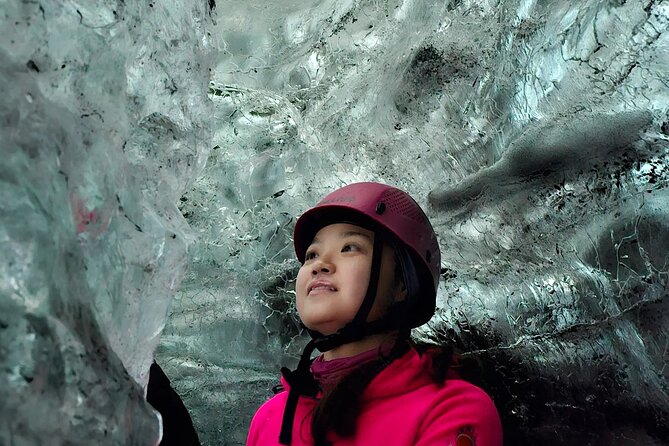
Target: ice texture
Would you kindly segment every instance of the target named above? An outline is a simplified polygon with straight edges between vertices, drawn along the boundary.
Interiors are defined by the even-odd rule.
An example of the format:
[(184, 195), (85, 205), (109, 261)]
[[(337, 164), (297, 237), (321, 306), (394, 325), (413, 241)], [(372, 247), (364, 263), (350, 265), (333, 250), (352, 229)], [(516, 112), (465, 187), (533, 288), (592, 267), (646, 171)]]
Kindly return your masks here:
[(243, 444), (251, 415), (277, 382), (279, 365), (292, 365), (306, 338), (295, 315), (293, 283), (298, 266), (292, 254), (291, 233), (296, 216), (333, 188), (353, 181), (379, 180), (407, 189), (427, 209), (438, 231), (443, 257), (437, 316), (413, 334), (422, 341), (457, 343), (464, 355), (481, 361), (483, 386), (493, 395), (502, 414), (508, 444), (669, 444), (668, 292), (669, 216), (669, 77), (669, 1), (386, 1), (320, 1), (218, 1), (215, 31), (222, 49), (212, 74), (214, 145), (205, 170), (181, 199), (180, 208), (199, 238), (191, 251), (191, 268), (174, 304), (157, 354), (191, 409), (205, 444)]
[(0, 178), (0, 445), (92, 444), (155, 445), (160, 437), (160, 419), (143, 398), (149, 367), (167, 316), (167, 311), (187, 263), (187, 246), (192, 234), (175, 203), (204, 164), (209, 149), (208, 46), (204, 25), (209, 19), (209, 5), (189, 2), (66, 1), (62, 2), (3, 1), (0, 6), (0, 90), (0, 131), (2, 136)]
[(1, 1), (3, 38), (0, 42), (2, 156), (0, 168), (0, 349), (0, 444), (156, 444), (160, 423), (141, 397), (157, 343), (157, 358), (191, 412), (204, 445), (243, 445), (251, 416), (277, 383), (279, 365), (294, 365), (306, 338), (295, 312), (293, 282), (299, 266), (291, 250), (295, 217), (332, 189), (354, 181), (380, 180), (407, 189), (426, 208), (438, 233), (443, 258), (437, 315), (413, 334), (418, 340), (457, 344), (464, 356), (481, 362), (480, 382), (495, 399), (504, 423), (507, 444), (665, 445), (669, 434), (669, 0), (557, 1), (428, 0), (173, 1), (127, 2), (110, 0), (49, 2)]

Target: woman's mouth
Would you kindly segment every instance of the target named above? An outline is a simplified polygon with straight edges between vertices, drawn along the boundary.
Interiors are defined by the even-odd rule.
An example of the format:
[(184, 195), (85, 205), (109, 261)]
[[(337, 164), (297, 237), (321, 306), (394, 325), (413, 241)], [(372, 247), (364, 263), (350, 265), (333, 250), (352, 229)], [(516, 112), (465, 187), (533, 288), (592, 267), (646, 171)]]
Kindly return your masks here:
[(329, 282), (323, 281), (317, 281), (309, 285), (307, 295), (320, 294), (324, 294), (338, 291), (337, 288)]

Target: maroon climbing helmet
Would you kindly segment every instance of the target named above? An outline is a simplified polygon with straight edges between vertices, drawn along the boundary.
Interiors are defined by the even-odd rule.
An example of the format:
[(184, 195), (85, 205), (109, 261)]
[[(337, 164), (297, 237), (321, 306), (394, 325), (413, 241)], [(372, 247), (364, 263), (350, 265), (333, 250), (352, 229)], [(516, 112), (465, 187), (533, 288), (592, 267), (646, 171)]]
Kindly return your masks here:
[(440, 251), (435, 232), (425, 213), (412, 197), (402, 190), (384, 184), (369, 182), (362, 182), (345, 186), (327, 195), (323, 200), (300, 216), (296, 223), (294, 233), (294, 243), (297, 259), (304, 264), (305, 254), (315, 235), (322, 228), (330, 224), (341, 222), (366, 222), (378, 235), (378, 229), (384, 231), (402, 245), (410, 254), (420, 282), (420, 289), (411, 305), (411, 316), (407, 315), (409, 326), (413, 327), (426, 323), (434, 313), (436, 295), (440, 272)]

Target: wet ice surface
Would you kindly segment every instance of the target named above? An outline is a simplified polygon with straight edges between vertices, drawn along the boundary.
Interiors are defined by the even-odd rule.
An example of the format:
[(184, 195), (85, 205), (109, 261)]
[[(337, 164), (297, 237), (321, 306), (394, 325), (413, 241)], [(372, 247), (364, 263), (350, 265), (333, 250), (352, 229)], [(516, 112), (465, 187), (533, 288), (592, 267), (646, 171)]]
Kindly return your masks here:
[[(293, 218), (333, 188), (352, 181), (377, 180), (404, 187), (426, 208), (439, 234), (443, 260), (438, 315), (415, 336), (434, 342), (456, 342), (466, 356), (482, 361), (481, 381), (498, 403), (509, 444), (665, 444), (669, 434), (668, 360), (669, 234), (669, 78), (669, 1), (585, 2), (482, 1), (407, 2), (322, 1), (300, 2), (218, 1), (211, 19), (204, 4), (126, 6), (121, 2), (65, 3), (60, 7), (32, 4), (10, 5), (2, 24), (14, 37), (3, 41), (3, 142), (1, 238), (5, 257), (0, 265), (3, 402), (2, 442), (39, 445), (42, 438), (78, 439), (94, 435), (103, 443), (151, 444), (158, 423), (138, 400), (159, 335), (158, 359), (189, 407), (204, 444), (243, 444), (250, 416), (277, 382), (279, 365), (292, 365), (305, 340), (294, 313), (292, 283), (298, 267), (291, 251)], [(46, 428), (30, 423), (35, 405), (45, 410)], [(129, 413), (142, 422), (129, 427), (122, 415)], [(175, 292), (164, 332), (166, 308)], [(108, 438), (99, 426), (116, 429)], [(79, 422), (83, 415), (101, 423)]]
[(408, 2), (302, 2), (269, 7), (261, 2), (218, 2), (217, 28), (225, 44), (213, 76), (212, 98), (218, 125), (208, 166), (182, 201), (181, 210), (204, 241), (193, 248), (193, 266), (175, 303), (160, 351), (189, 397), (204, 437), (242, 443), (248, 418), (276, 382), (278, 364), (291, 362), (302, 343), (292, 304), (292, 282), (298, 266), (292, 259), (290, 239), (293, 217), (335, 186), (358, 180), (382, 180), (408, 189), (428, 208), (439, 233), (444, 261), (439, 313), (419, 336), (437, 342), (457, 341), (467, 354), (483, 361), (482, 377), (502, 411), (510, 444), (562, 444), (661, 443), (667, 432), (667, 281), (668, 225), (666, 109), (669, 92), (664, 65), (667, 59), (667, 3), (660, 3)]
[(202, 124), (202, 116), (208, 116), (206, 94), (208, 71), (201, 61), (205, 54), (203, 22), (208, 18), (205, 4), (193, 9), (177, 2), (175, 9), (102, 2), (2, 2), (0, 55), (0, 117), (2, 161), (0, 168), (0, 365), (0, 445), (108, 444), (153, 445), (159, 439), (159, 419), (144, 400), (143, 388), (169, 305), (187, 264), (187, 246), (191, 231), (175, 205), (189, 182), (202, 167), (209, 149), (208, 131)]

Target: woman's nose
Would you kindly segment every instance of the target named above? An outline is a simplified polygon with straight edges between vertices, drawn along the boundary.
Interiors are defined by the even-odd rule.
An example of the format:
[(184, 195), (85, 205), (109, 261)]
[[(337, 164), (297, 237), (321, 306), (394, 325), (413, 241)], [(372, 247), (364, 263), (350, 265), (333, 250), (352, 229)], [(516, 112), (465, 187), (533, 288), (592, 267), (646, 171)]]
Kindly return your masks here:
[(312, 275), (316, 275), (320, 273), (333, 273), (335, 268), (334, 264), (325, 257), (319, 257), (317, 261), (313, 264), (312, 269)]

